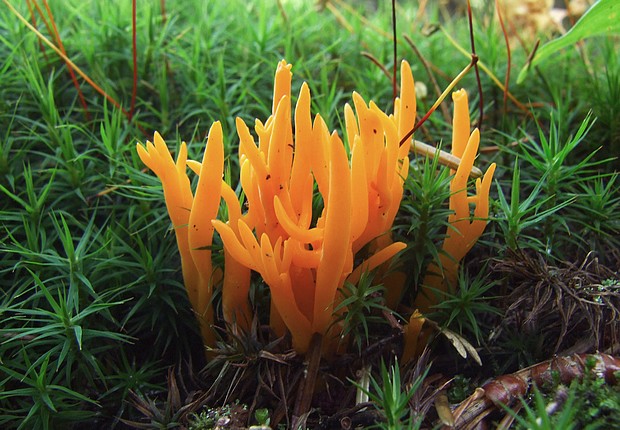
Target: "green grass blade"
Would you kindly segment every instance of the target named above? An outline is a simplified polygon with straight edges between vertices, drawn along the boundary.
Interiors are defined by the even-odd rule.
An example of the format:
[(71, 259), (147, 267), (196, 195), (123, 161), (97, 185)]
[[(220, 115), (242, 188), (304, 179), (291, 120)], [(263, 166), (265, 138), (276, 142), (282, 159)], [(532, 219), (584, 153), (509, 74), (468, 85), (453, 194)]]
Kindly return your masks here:
[(616, 0), (599, 0), (586, 12), (570, 31), (564, 35), (547, 43), (540, 48), (531, 62), (522, 69), (518, 76), (517, 83), (521, 83), (525, 80), (528, 70), (561, 49), (572, 45), (585, 38), (599, 35), (620, 33), (620, 3)]

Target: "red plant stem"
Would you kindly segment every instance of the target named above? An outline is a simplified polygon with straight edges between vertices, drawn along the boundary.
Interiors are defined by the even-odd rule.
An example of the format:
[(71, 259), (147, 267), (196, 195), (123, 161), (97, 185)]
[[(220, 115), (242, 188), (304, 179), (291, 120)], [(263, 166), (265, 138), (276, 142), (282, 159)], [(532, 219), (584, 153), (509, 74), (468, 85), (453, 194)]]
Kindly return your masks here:
[[(166, 5), (165, 0), (160, 0), (160, 9), (162, 17), (162, 25), (165, 25), (167, 21), (166, 9)], [(171, 75), (170, 66), (168, 58), (168, 56), (164, 56), (164, 63), (166, 71), (166, 75), (169, 76)], [(167, 45), (167, 42), (165, 42), (165, 45)]]
[(477, 124), (477, 128), (481, 130), (484, 112), (483, 97), (482, 89), (479, 71), (477, 64), (477, 56), (475, 48), (472, 11), (470, 0), (467, 0), (468, 22), (469, 20), (470, 39), (472, 60), (476, 57), (476, 61), (474, 64), (475, 73), (479, 94), (479, 116)]
[[(32, 4), (32, 0), (26, 0), (26, 3), (31, 17), (32, 23), (32, 24), (35, 28), (37, 27), (36, 18)], [(38, 41), (40, 49), (45, 59), (47, 60), (47, 55), (45, 51), (45, 48), (42, 42), (40, 40)]]
[[(65, 61), (67, 68), (73, 84), (77, 91), (79, 100), (84, 110), (85, 115), (87, 120), (90, 120), (90, 116), (87, 104), (83, 94), (81, 90), (80, 85), (75, 74), (71, 64)], [(67, 55), (62, 41), (55, 22), (54, 16), (48, 4), (47, 0), (43, 0), (43, 2), (53, 30), (52, 33), (58, 47), (65, 56)]]
[(160, 0), (160, 6), (162, 18), (162, 24), (165, 24), (167, 20), (166, 11), (165, 0)]
[(42, 21), (47, 29), (49, 34), (53, 36), (53, 31), (48, 22), (45, 15), (42, 10), (40, 6), (37, 2), (36, 0), (32, 0), (32, 3), (36, 9)]
[(54, 52), (60, 56), (64, 61), (69, 62), (76, 72), (91, 86), (117, 108), (121, 110), (127, 116), (127, 112), (120, 106), (120, 104), (110, 96), (81, 70), (78, 66), (71, 62), (67, 55), (51, 42), (25, 19), (23, 17), (11, 4), (8, 0), (2, 0), (3, 2), (20, 21), (29, 28), (29, 30), (36, 34), (38, 38), (51, 48)]
[(137, 27), (136, 21), (137, 9), (136, 0), (132, 0), (132, 51), (133, 73), (133, 78), (132, 93), (130, 107), (128, 115), (129, 120), (131, 121), (135, 112), (135, 106), (137, 94), (137, 81), (138, 77), (137, 64)]
[(392, 0), (392, 20), (393, 42), (393, 56), (394, 60), (393, 67), (392, 83), (393, 95), (393, 101), (395, 102), (397, 95), (397, 58), (398, 60), (397, 53), (397, 36), (396, 13), (396, 0)]
[(511, 70), (511, 50), (507, 32), (505, 27), (500, 8), (499, 1), (495, 0), (495, 4), (498, 16), (499, 21), (503, 34), (507, 50), (507, 68), (505, 77), (503, 97), (503, 110), (505, 116), (507, 113), (507, 103), (509, 87), (509, 83)]
[(371, 53), (365, 52), (361, 52), (361, 55), (366, 58), (367, 58), (371, 61), (378, 67), (379, 67), (382, 72), (386, 75), (388, 79), (392, 80), (392, 77), (389, 71), (384, 65), (380, 63), (378, 59), (374, 57)]

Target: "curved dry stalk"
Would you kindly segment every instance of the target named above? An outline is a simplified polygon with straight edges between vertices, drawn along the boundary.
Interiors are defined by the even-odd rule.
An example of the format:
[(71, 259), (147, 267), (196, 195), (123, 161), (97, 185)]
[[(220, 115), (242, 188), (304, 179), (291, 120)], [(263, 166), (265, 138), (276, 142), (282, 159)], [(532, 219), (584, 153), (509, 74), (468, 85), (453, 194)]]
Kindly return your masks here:
[(526, 368), (514, 373), (500, 376), (480, 387), (469, 397), (459, 404), (453, 413), (455, 421), (454, 427), (442, 427), (446, 429), (464, 429), (482, 421), (493, 412), (500, 410), (501, 405), (510, 407), (520, 399), (525, 397), (533, 385), (542, 386), (546, 384), (552, 384), (557, 374), (561, 383), (568, 384), (576, 378), (580, 379), (584, 377), (589, 368), (587, 362), (593, 359), (594, 365), (591, 370), (597, 377), (603, 379), (609, 384), (617, 384), (616, 372), (620, 371), (620, 358), (605, 354), (600, 353), (596, 354), (578, 354), (562, 357), (556, 357)]

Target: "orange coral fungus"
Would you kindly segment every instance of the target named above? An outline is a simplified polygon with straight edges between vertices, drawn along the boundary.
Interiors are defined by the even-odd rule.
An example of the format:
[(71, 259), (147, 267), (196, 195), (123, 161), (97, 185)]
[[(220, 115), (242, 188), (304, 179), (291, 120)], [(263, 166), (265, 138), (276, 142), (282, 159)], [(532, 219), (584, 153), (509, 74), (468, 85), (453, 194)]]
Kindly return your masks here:
[[(433, 305), (440, 302), (445, 292), (456, 287), (456, 283), (459, 263), (474, 245), (486, 227), (489, 208), (489, 191), (496, 165), (492, 163), (482, 178), (477, 178), (475, 183), (476, 193), (472, 196), (468, 195), (467, 184), (479, 146), (480, 134), (477, 128), (470, 135), (470, 121), (467, 95), (464, 89), (453, 93), (454, 109), (452, 147), (452, 154), (461, 160), (457, 169), (452, 171), (453, 175), (450, 185), (451, 194), (448, 207), (453, 211), (448, 217), (449, 227), (442, 248), (438, 263), (430, 263), (421, 290), (416, 298), (414, 306), (417, 307), (404, 329), (404, 350), (401, 361), (405, 363), (421, 353), (431, 333), (423, 328), (424, 322), (423, 314), (429, 312)], [(473, 217), (469, 206), (474, 205)]]
[[(308, 85), (302, 84), (295, 111), (295, 130), (294, 137), (291, 121), (291, 66), (282, 60), (276, 73), (272, 114), (264, 124), (256, 120), (257, 145), (244, 121), (237, 120), (241, 174), (240, 180), (248, 203), (247, 217), (235, 225), (214, 219), (213, 224), (222, 237), (225, 248), (236, 261), (260, 273), (270, 289), (272, 301), (271, 318), (274, 329), (281, 334), (285, 328), (291, 332), (295, 349), (301, 352), (307, 351), (313, 333), (325, 334), (334, 320), (333, 311), (338, 290), (348, 278), (358, 280), (361, 269), (370, 270), (387, 261), (404, 248), (405, 244), (386, 241), (375, 248), (375, 253), (357, 269), (353, 269), (354, 254), (370, 241), (383, 234), (388, 234), (401, 201), (404, 181), (409, 164), (406, 146), (399, 147), (400, 139), (415, 121), (415, 97), (412, 74), (407, 63), (402, 64), (401, 98), (396, 101), (396, 113), (389, 117), (371, 102), (369, 107), (357, 93), (353, 95), (357, 116), (349, 106), (344, 108), (350, 151), (349, 156), (338, 134), (331, 132), (318, 114), (313, 122), (310, 111), (311, 100)], [(323, 201), (323, 208), (320, 214), (311, 213), (315, 182)]]
[[(478, 178), (475, 183), (476, 193), (470, 197), (467, 192), (467, 183), (477, 153), (480, 140), (480, 134), (477, 128), (470, 135), (470, 124), (467, 95), (464, 89), (453, 93), (454, 109), (452, 148), (452, 154), (461, 159), (461, 163), (456, 171), (450, 185), (451, 193), (449, 205), (452, 212), (448, 220), (450, 225), (442, 247), (443, 251), (440, 255), (439, 264), (432, 263), (427, 270), (427, 275), (423, 282), (423, 289), (416, 300), (416, 304), (421, 312), (428, 312), (433, 305), (441, 300), (442, 293), (455, 287), (459, 263), (473, 246), (484, 231), (487, 223), (489, 207), (489, 191), (496, 164), (491, 164), (482, 178)], [(470, 209), (470, 205), (474, 205), (473, 218)]]
[(215, 341), (211, 326), (213, 319), (210, 302), (213, 271), (212, 271), (210, 246), (214, 232), (209, 220), (216, 216), (220, 199), (220, 187), (223, 165), (223, 142), (220, 122), (216, 122), (212, 126), (204, 158), (210, 160), (200, 168), (201, 175), (194, 198), (187, 173), (187, 146), (183, 141), (175, 163), (162, 137), (155, 132), (154, 143), (147, 142), (146, 148), (138, 143), (137, 151), (140, 158), (161, 180), (167, 207), (174, 229), (181, 258), (183, 277), (191, 305), (198, 317), (202, 335), (206, 343), (211, 344)]
[[(336, 132), (331, 134), (320, 115), (312, 119), (310, 90), (306, 84), (302, 85), (295, 110), (293, 134), (291, 103), (291, 65), (281, 60), (276, 70), (272, 114), (264, 123), (256, 119), (254, 127), (258, 143), (242, 119), (236, 121), (239, 144), (240, 183), (246, 199), (247, 211), (243, 214), (237, 195), (222, 178), (224, 156), (221, 125), (216, 122), (211, 129), (202, 163), (187, 159), (187, 147), (183, 143), (175, 164), (161, 136), (155, 135), (155, 143), (137, 147), (140, 158), (162, 181), (168, 211), (174, 227), (181, 256), (184, 280), (192, 306), (199, 317), (205, 345), (213, 345), (211, 297), (214, 280), (211, 258), (211, 247), (214, 229), (218, 231), (224, 245), (225, 271), (222, 286), (223, 315), (226, 321), (247, 328), (252, 316), (248, 303), (250, 270), (258, 272), (269, 287), (271, 295), (271, 324), (277, 334), (292, 333), (293, 347), (299, 352), (306, 352), (314, 333), (325, 335), (336, 319), (333, 314), (338, 290), (346, 281), (357, 282), (362, 272), (386, 263), (405, 247), (404, 243), (391, 241), (390, 230), (401, 201), (404, 181), (409, 168), (408, 145), (399, 145), (401, 137), (413, 126), (415, 119), (415, 89), (409, 65), (403, 61), (400, 99), (395, 100), (395, 114), (388, 117), (373, 102), (367, 105), (359, 94), (353, 94), (355, 111), (347, 104), (345, 113), (349, 152)], [(355, 254), (373, 240), (369, 256), (357, 268), (353, 267)], [(186, 170), (186, 163), (200, 178), (193, 196)], [(216, 219), (222, 198), (227, 206), (228, 218), (226, 222)], [(316, 186), (324, 204), (320, 213), (313, 213)]]
[[(210, 131), (202, 162), (187, 160), (187, 147), (183, 142), (175, 163), (160, 135), (155, 133), (154, 143), (136, 147), (140, 158), (162, 181), (167, 208), (174, 228), (182, 262), (183, 277), (191, 304), (198, 317), (205, 344), (212, 347), (214, 340), (211, 300), (213, 287), (221, 284), (212, 267), (211, 251), (214, 231), (218, 232), (224, 246), (225, 266), (222, 288), (222, 313), (227, 324), (247, 330), (253, 316), (249, 305), (250, 271), (258, 272), (269, 287), (271, 298), (270, 324), (277, 335), (291, 332), (293, 347), (300, 353), (306, 352), (314, 335), (329, 336), (324, 351), (333, 350), (341, 328), (334, 310), (338, 304), (338, 290), (345, 282), (358, 283), (363, 272), (382, 266), (378, 273), (387, 287), (386, 298), (388, 306), (397, 307), (403, 284), (403, 273), (388, 272), (387, 263), (407, 245), (392, 240), (391, 229), (402, 199), (404, 182), (409, 170), (409, 143), (401, 145), (401, 140), (414, 125), (416, 108), (414, 82), (409, 65), (404, 61), (401, 66), (401, 92), (392, 115), (387, 115), (372, 102), (367, 104), (359, 94), (353, 93), (353, 107), (346, 105), (344, 111), (348, 145), (344, 145), (337, 132), (331, 132), (319, 114), (312, 118), (310, 89), (305, 83), (301, 87), (293, 117), (291, 102), (291, 65), (281, 60), (276, 71), (271, 115), (265, 122), (255, 121), (253, 134), (241, 119), (235, 120), (239, 142), (239, 180), (246, 202), (243, 211), (236, 193), (222, 178), (224, 159), (222, 128), (219, 122), (214, 123)], [(476, 183), (476, 195), (468, 196), (467, 183), (479, 145), (479, 133), (475, 129), (471, 136), (466, 94), (462, 90), (454, 93), (455, 111), (452, 154), (460, 160), (451, 183), (450, 207), (453, 212), (440, 261), (430, 267), (425, 284), (439, 294), (421, 293), (416, 304), (419, 308), (413, 315), (406, 331), (406, 356), (413, 356), (420, 343), (416, 343), (424, 321), (422, 315), (454, 283), (459, 262), (483, 232), (488, 214), (488, 196), (494, 165)], [(191, 190), (187, 166), (199, 176), (195, 194)], [(227, 220), (216, 219), (223, 200), (227, 208)], [(469, 205), (475, 205), (472, 219)], [(354, 268), (355, 258), (362, 261)]]

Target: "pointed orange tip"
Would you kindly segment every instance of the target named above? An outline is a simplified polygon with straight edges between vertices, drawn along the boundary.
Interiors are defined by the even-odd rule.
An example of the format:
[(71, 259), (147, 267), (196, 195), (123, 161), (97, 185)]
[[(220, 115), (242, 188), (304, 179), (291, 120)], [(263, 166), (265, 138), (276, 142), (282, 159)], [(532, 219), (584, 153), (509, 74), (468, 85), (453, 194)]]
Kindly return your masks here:
[(292, 67), (292, 64), (287, 62), (285, 59), (281, 59), (277, 66), (276, 74), (279, 70), (284, 69), (286, 69), (290, 71)]
[(456, 101), (462, 99), (463, 97), (467, 98), (467, 93), (465, 89), (461, 88), (462, 89), (457, 90), (452, 93), (452, 97), (453, 101)]
[(151, 159), (150, 155), (145, 147), (140, 142), (136, 142), (136, 150), (138, 154), (139, 157), (144, 164), (148, 166), (148, 164), (151, 160)]

